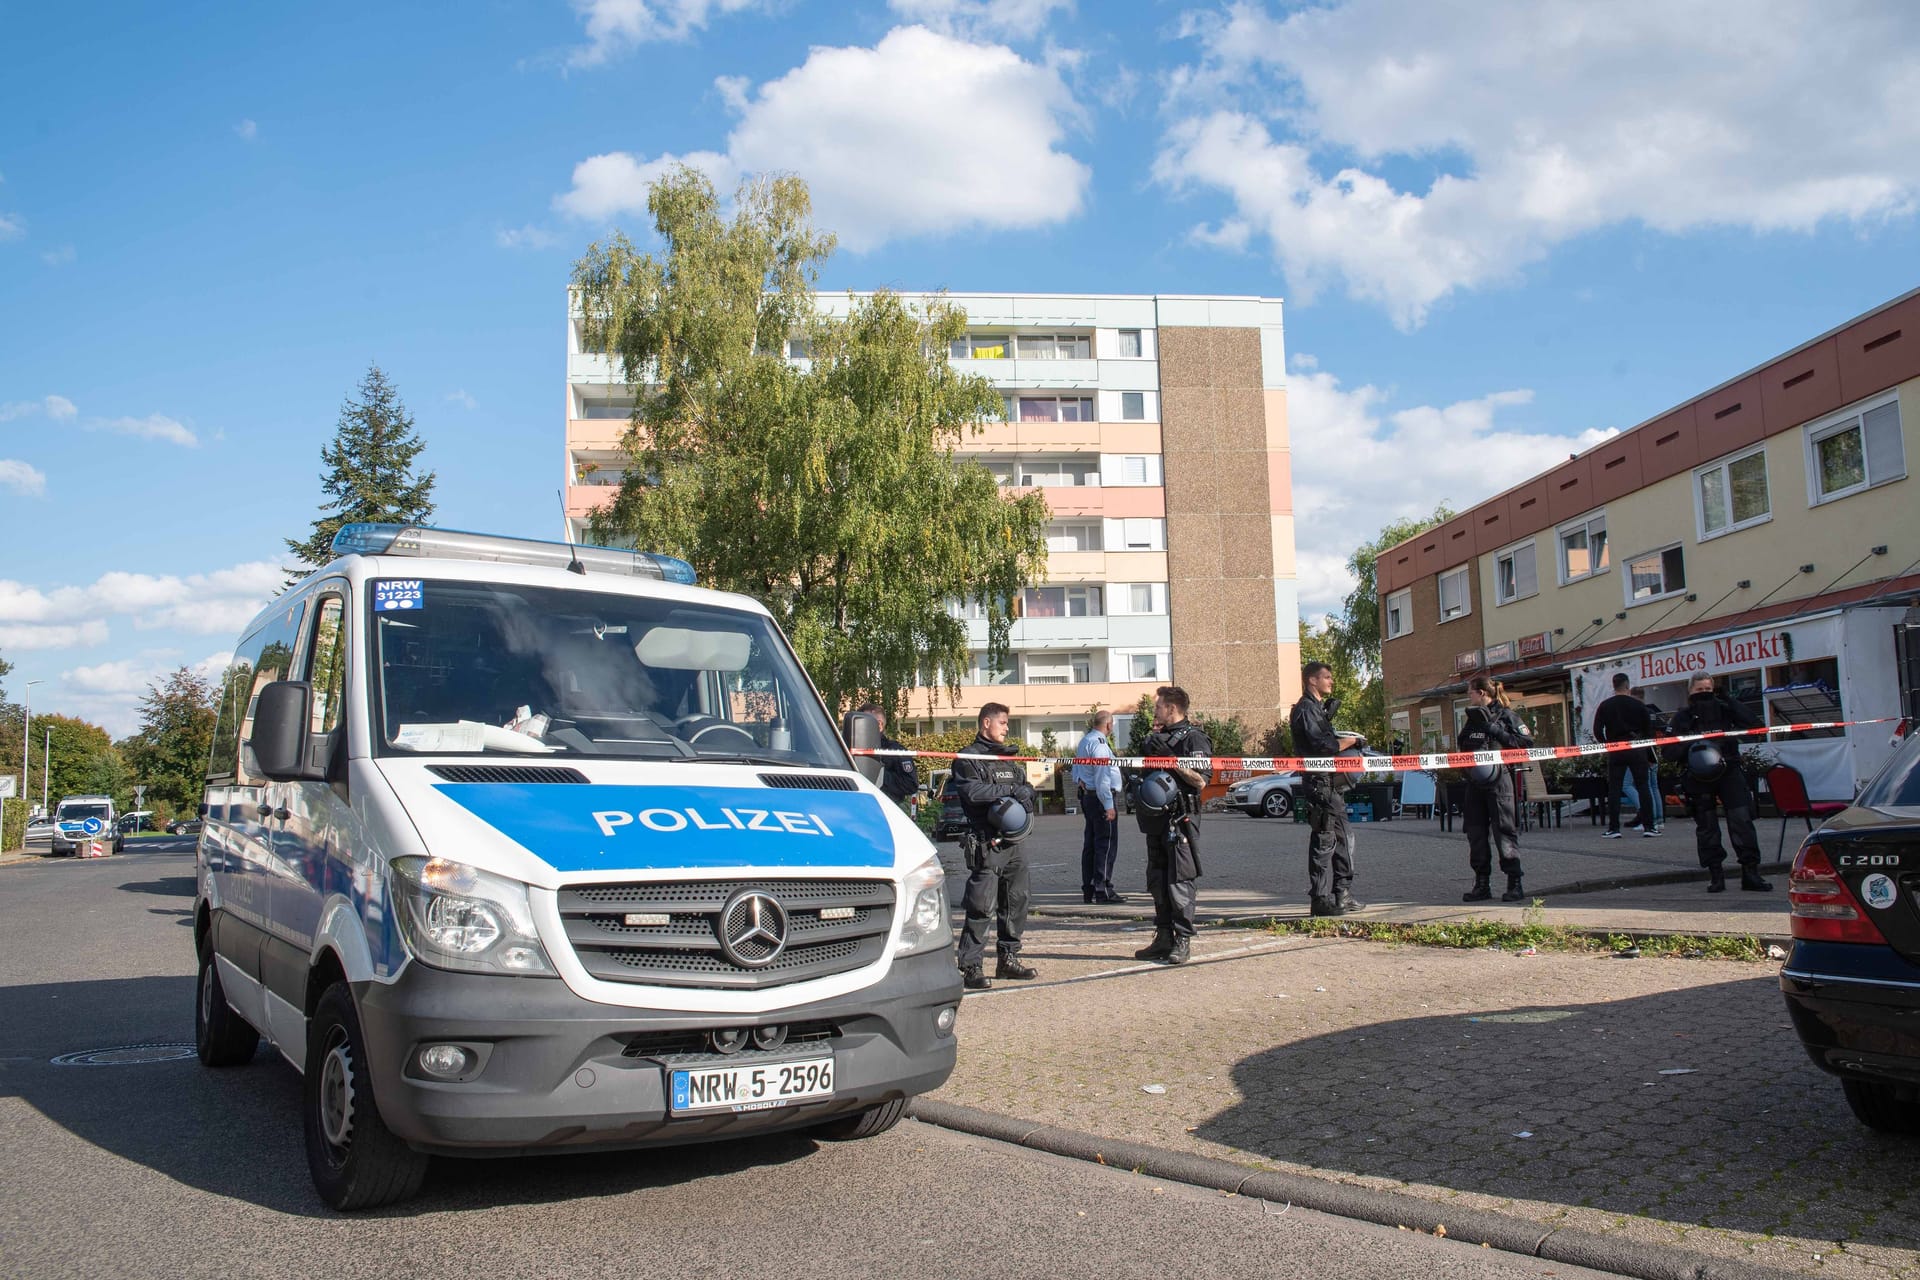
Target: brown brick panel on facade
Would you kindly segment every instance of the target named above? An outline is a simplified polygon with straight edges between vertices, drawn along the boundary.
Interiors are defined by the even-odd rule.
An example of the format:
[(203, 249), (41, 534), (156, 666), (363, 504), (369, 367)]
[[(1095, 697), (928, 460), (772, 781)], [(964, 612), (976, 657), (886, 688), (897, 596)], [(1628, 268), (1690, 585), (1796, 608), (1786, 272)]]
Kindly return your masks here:
[[(1382, 643), (1382, 666), (1389, 708), (1423, 690), (1443, 686), (1465, 678), (1455, 670), (1457, 655), (1484, 647), (1483, 613), (1478, 574), (1469, 574), (1470, 613), (1443, 624), (1438, 622), (1438, 577), (1423, 577), (1409, 584), (1413, 629), (1409, 634)], [(1384, 593), (1383, 589), (1381, 627), (1385, 636)]]

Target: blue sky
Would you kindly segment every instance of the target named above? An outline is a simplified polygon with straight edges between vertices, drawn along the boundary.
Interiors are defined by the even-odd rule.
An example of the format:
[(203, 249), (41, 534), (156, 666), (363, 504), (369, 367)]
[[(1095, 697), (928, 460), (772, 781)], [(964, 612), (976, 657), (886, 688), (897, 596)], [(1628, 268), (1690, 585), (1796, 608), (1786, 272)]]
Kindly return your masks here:
[(1920, 283), (1920, 124), (1897, 88), (1920, 74), (1920, 35), (1900, 1), (1812, 6), (1744, 0), (1596, 5), (1487, 0), (1471, 27), (1421, 0), (1353, 0), (1321, 6), (1037, 0), (549, 0), (465, 5), (15, 7), (0, 23), (0, 613), (8, 691), (128, 731), (145, 681), (178, 663), (217, 665), (318, 506), (317, 454), (370, 360), (393, 377), (425, 437), (444, 524), (547, 536), (556, 532), (564, 370), (563, 287), (572, 257), (612, 225), (641, 232), (645, 180), (672, 156), (698, 160), (726, 186), (766, 167), (798, 170), (846, 245), (824, 273), (828, 287), (1089, 292), (1257, 293), (1287, 297), (1303, 601), (1311, 612), (1338, 599), (1344, 552), (1393, 515), (1472, 501)]

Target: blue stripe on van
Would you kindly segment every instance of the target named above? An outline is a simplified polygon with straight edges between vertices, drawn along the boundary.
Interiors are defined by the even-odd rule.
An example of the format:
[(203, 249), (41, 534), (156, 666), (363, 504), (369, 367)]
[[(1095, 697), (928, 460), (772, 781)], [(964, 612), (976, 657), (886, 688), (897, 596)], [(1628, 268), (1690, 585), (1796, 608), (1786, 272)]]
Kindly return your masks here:
[(699, 869), (757, 867), (886, 868), (895, 864), (893, 836), (879, 801), (870, 794), (714, 787), (463, 783), (438, 783), (435, 789), (560, 871)]

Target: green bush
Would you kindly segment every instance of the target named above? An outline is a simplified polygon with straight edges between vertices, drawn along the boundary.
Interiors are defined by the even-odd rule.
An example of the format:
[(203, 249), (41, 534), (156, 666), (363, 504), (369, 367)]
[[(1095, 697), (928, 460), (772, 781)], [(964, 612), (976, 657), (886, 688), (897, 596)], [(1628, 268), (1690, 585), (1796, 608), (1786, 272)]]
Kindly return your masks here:
[(13, 851), (21, 848), (24, 843), (24, 834), (28, 816), (29, 803), (23, 800), (8, 800), (0, 803), (0, 808), (4, 808), (4, 818), (0, 822), (0, 851)]

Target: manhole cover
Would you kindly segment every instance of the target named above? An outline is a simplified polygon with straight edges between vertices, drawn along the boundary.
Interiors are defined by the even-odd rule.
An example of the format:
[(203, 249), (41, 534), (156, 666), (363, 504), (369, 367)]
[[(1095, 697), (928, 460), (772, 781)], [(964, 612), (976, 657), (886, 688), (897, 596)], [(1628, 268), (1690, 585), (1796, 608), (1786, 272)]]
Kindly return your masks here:
[(1533, 1024), (1554, 1022), (1575, 1016), (1574, 1011), (1560, 1010), (1539, 1010), (1490, 1014), (1469, 1017), (1466, 1021), (1478, 1023), (1504, 1023)]
[(180, 1060), (196, 1056), (196, 1048), (193, 1044), (173, 1043), (152, 1043), (108, 1048), (62, 1054), (51, 1059), (52, 1065), (89, 1067), (145, 1064)]

